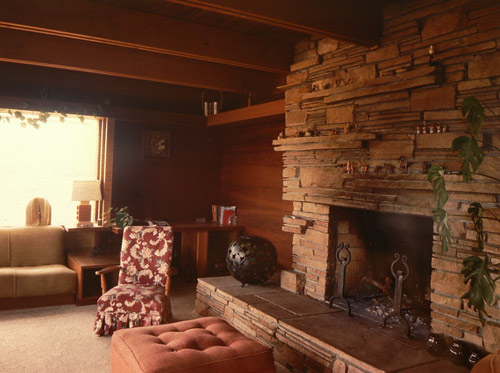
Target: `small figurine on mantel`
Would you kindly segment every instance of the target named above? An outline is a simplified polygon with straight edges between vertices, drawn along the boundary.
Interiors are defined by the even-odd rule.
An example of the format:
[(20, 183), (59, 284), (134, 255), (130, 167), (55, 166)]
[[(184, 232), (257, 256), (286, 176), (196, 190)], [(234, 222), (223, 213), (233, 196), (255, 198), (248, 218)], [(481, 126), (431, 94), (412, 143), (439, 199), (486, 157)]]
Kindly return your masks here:
[(278, 136), (278, 140), (284, 139), (284, 135), (283, 132), (280, 132)]
[(312, 130), (314, 129), (308, 128), (305, 133), (305, 137), (311, 137), (316, 136), (316, 131)]
[(384, 165), (385, 173), (390, 174), (394, 174), (394, 167), (395, 169), (394, 165), (393, 165), (389, 163), (384, 163)]
[(347, 122), (344, 127), (344, 134), (349, 134), (350, 130), (350, 126), (349, 122)]
[(360, 160), (358, 160), (358, 161), (360, 165), (360, 170), (361, 174), (365, 175), (368, 171), (368, 165)]
[(336, 129), (335, 128), (328, 131), (328, 135), (331, 136), (338, 135), (338, 133)]
[(349, 161), (347, 161), (346, 167), (346, 171), (347, 173), (352, 174), (354, 173), (354, 168), (351, 162)]
[(399, 169), (402, 175), (403, 174), (408, 174), (409, 168), (408, 162), (406, 160), (404, 156), (401, 156), (399, 159)]

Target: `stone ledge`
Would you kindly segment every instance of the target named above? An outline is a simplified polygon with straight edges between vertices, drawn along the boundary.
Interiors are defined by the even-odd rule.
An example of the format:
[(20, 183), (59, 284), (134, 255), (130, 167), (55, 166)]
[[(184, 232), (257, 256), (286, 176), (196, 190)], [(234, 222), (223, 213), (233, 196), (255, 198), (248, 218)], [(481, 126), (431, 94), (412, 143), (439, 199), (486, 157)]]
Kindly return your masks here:
[[(276, 276), (272, 282), (261, 286), (249, 285), (243, 286), (230, 276), (198, 279), (196, 309), (203, 315), (217, 315), (223, 317), (246, 335), (263, 343), (272, 346), (275, 351), (276, 365), (297, 371), (304, 371), (304, 360), (313, 360), (324, 368), (321, 372), (332, 371), (334, 362), (340, 361), (346, 364), (350, 370), (364, 372), (412, 371), (414, 369), (431, 369), (439, 365), (439, 373), (456, 372), (468, 372), (466, 368), (453, 365), (450, 361), (433, 357), (426, 352), (422, 342), (408, 340), (396, 329), (381, 329), (379, 325), (373, 322), (355, 317), (350, 318), (343, 312), (337, 309), (331, 309), (324, 303), (303, 295), (295, 294), (278, 287)], [(289, 349), (296, 356), (282, 361), (284, 355), (279, 352)], [(228, 303), (223, 308), (219, 298), (228, 299)]]

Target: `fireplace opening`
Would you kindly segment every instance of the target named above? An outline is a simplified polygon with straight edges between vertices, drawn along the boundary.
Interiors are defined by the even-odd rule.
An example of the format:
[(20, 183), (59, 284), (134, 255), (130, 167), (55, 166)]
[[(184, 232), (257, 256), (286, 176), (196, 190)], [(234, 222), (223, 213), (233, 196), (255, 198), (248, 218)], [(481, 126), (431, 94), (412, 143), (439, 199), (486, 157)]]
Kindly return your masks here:
[[(336, 251), (338, 243), (349, 244), (350, 261), (345, 267), (345, 276), (340, 276), (342, 262), (336, 263), (333, 296), (339, 295), (340, 282), (344, 281), (343, 292), (349, 302), (353, 314), (382, 322), (386, 321), (388, 326), (401, 327), (405, 329), (411, 328), (413, 337), (425, 338), (430, 331), (430, 289), (433, 228), (433, 218), (413, 215), (386, 213), (348, 208), (333, 207), (333, 221), (337, 242), (333, 243), (331, 250)], [(347, 309), (344, 301), (336, 297), (331, 304)], [(401, 285), (399, 295), (397, 289), (398, 281)]]

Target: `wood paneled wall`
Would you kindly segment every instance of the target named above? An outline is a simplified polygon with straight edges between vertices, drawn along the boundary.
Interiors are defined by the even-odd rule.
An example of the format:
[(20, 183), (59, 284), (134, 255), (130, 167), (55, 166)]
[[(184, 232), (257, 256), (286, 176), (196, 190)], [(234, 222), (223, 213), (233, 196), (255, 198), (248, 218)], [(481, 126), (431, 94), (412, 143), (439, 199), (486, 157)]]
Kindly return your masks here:
[(262, 236), (270, 240), (277, 248), (280, 267), (291, 268), (292, 260), (292, 235), (282, 231), (283, 216), (292, 211), (291, 202), (282, 200), (282, 173), (283, 167), (281, 153), (274, 152), (272, 142), (284, 128), (284, 122), (231, 128), (211, 132), (201, 128), (171, 127), (172, 135), (171, 157), (167, 159), (145, 158), (143, 154), (144, 129), (150, 127), (137, 123), (117, 122), (115, 130), (114, 176), (112, 206), (129, 206), (133, 217), (141, 219), (193, 220), (197, 217), (211, 218), (210, 204), (237, 205), (238, 223), (246, 226), (248, 234)]
[[(218, 200), (220, 171), (215, 144), (205, 129), (197, 127), (165, 126), (161, 127), (150, 126), (140, 123), (117, 122), (115, 132), (114, 176), (113, 185), (113, 206), (129, 206), (132, 214), (135, 218), (141, 219), (150, 218), (154, 219), (179, 220), (193, 220), (198, 217), (210, 218), (210, 205)], [(143, 145), (146, 128), (162, 128), (171, 130), (171, 158), (146, 158), (143, 153)]]
[(261, 124), (254, 126), (237, 127), (224, 130), (220, 135), (221, 145), (220, 155), (221, 159), (221, 203), (225, 205), (237, 205), (237, 211), (238, 223), (245, 225), (248, 234), (261, 236), (271, 241), (275, 246), (278, 252), (279, 265), (283, 268), (291, 268), (292, 260), (292, 235), (282, 231), (283, 216), (290, 213), (292, 206), (291, 202), (282, 200), (282, 173), (283, 167), (281, 154), (273, 151), (272, 142), (284, 128), (284, 122), (277, 123)]

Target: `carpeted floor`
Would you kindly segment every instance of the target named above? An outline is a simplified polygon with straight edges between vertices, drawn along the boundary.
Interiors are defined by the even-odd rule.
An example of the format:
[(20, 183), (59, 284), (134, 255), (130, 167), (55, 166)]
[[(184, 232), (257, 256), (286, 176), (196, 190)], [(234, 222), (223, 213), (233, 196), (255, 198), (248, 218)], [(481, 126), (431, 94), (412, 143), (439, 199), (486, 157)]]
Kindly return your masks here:
[[(60, 306), (8, 311), (0, 311), (0, 372), (4, 373), (19, 372), (110, 372), (110, 337), (98, 337), (93, 332), (93, 327), (96, 309), (95, 305), (78, 307), (73, 305)], [(173, 317), (174, 322), (199, 317), (194, 311), (195, 289), (195, 284), (187, 284), (180, 278), (173, 282), (171, 296)]]

